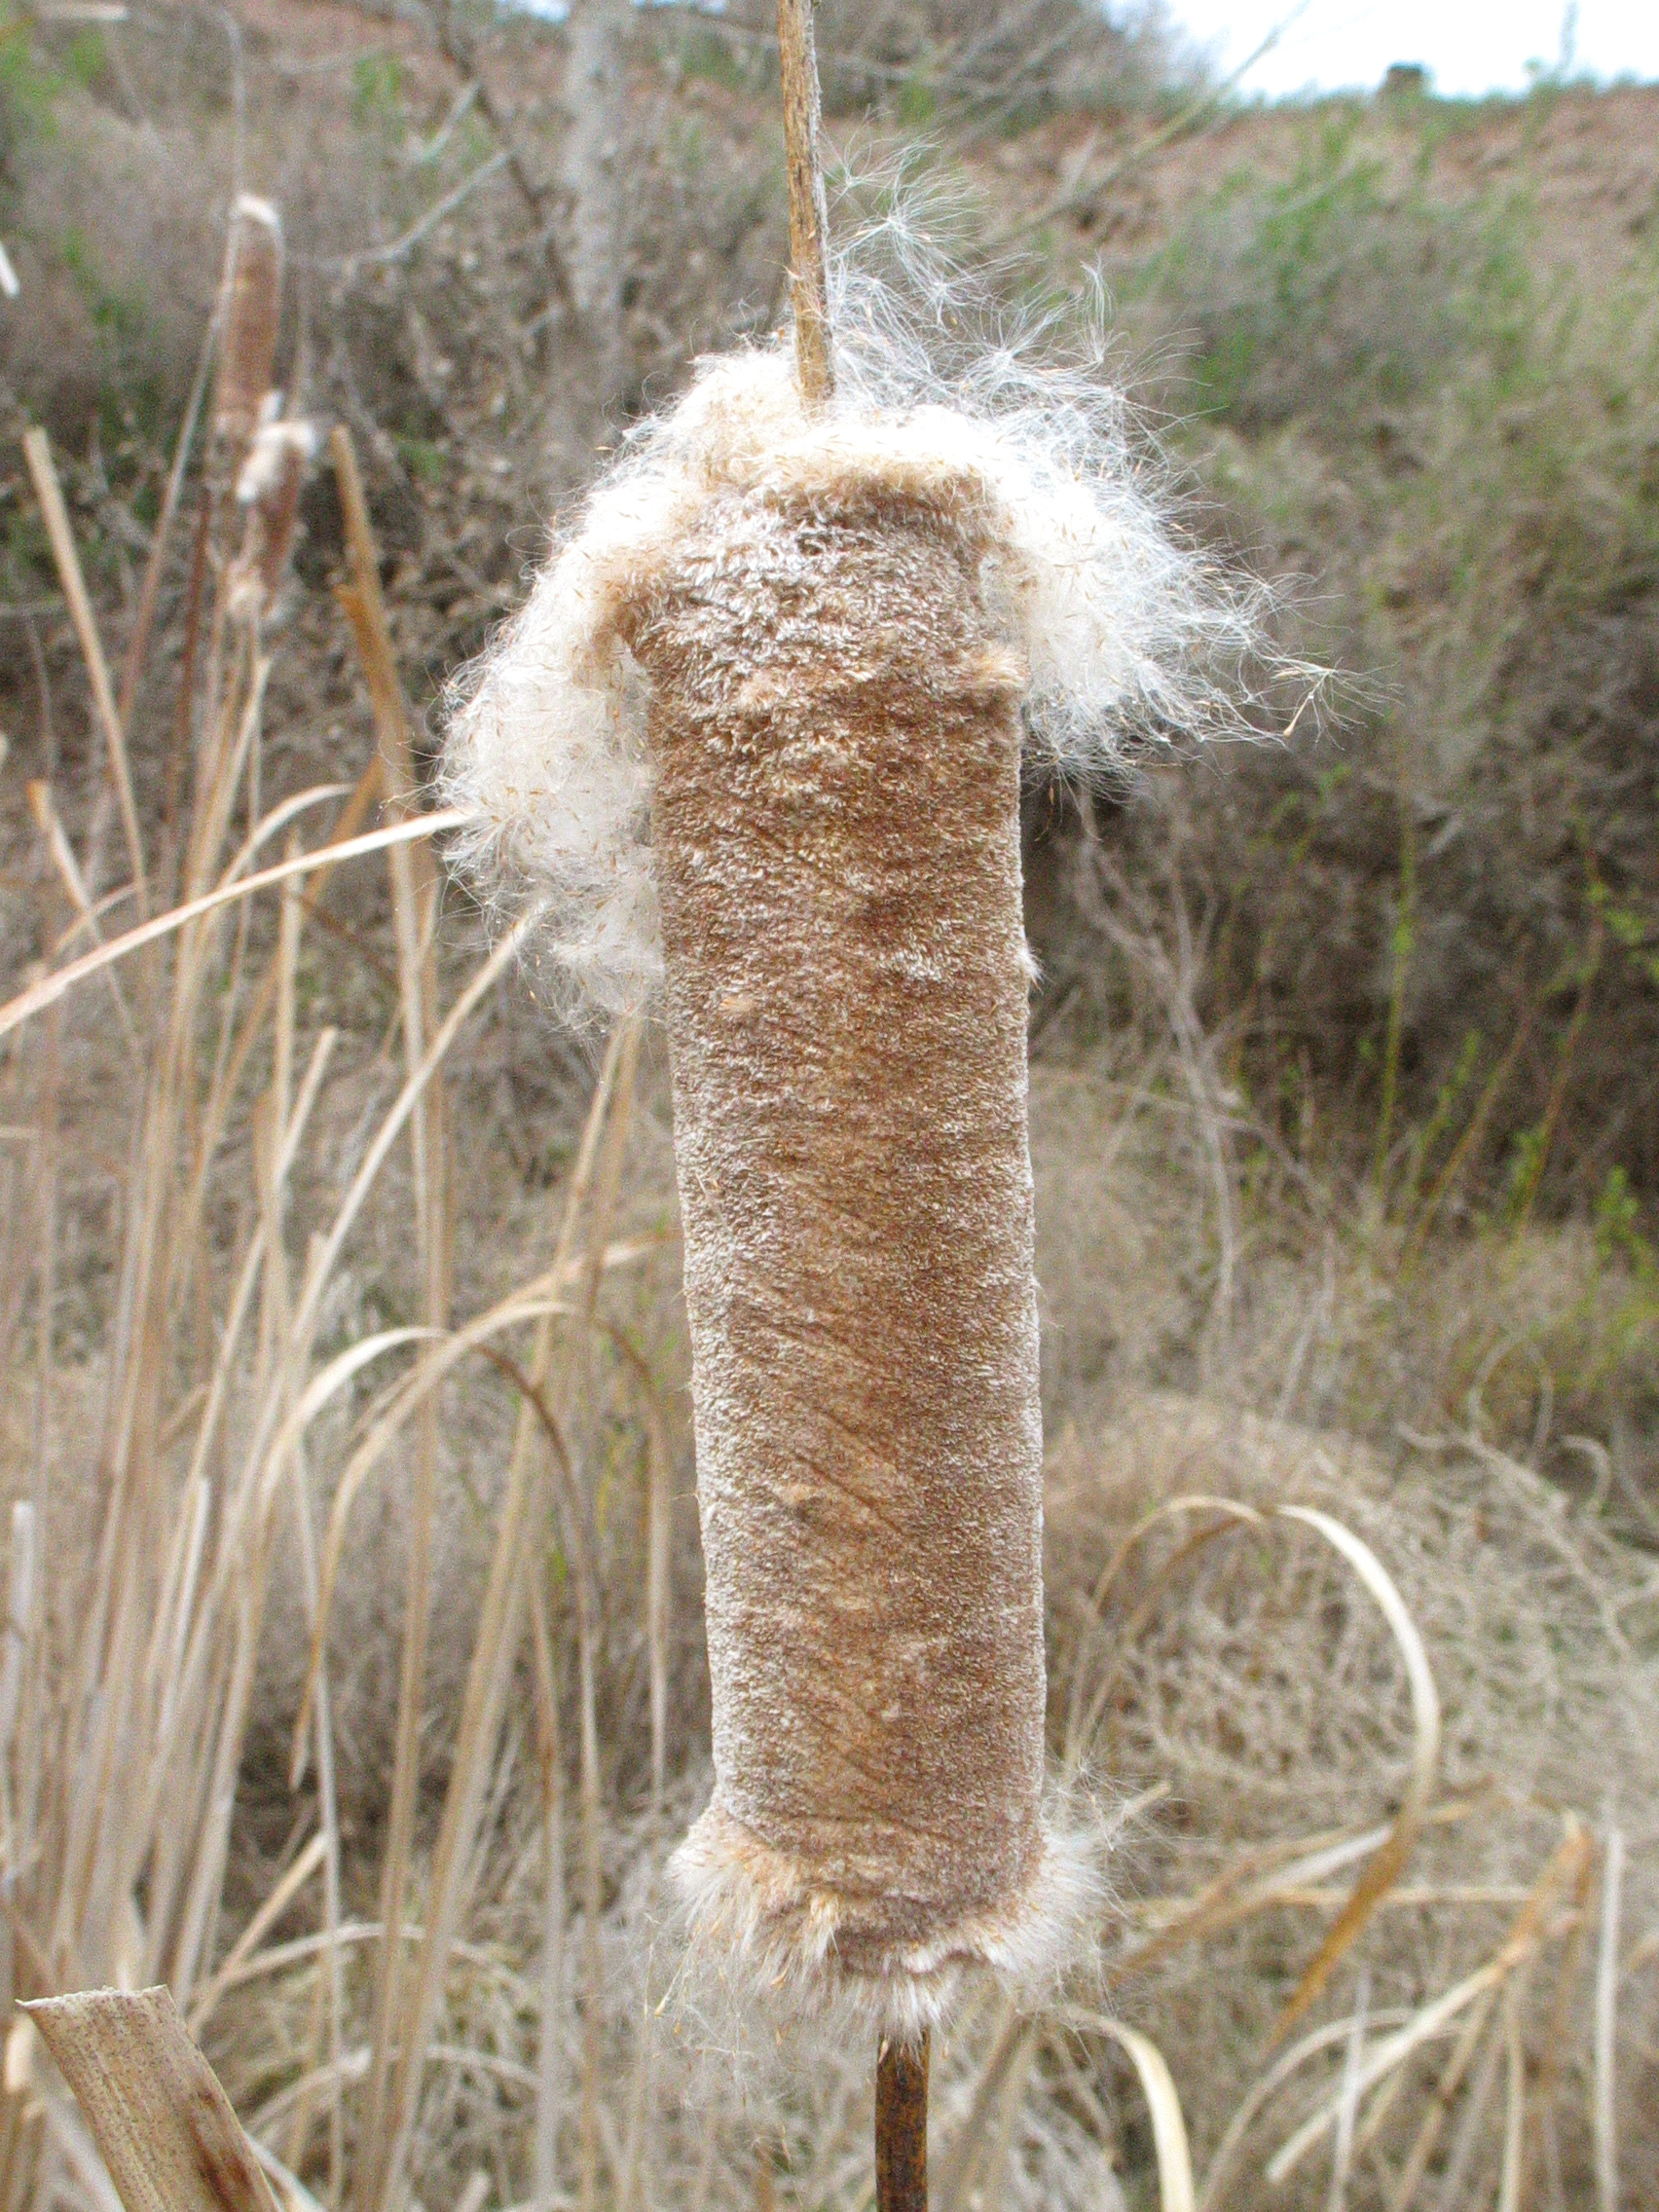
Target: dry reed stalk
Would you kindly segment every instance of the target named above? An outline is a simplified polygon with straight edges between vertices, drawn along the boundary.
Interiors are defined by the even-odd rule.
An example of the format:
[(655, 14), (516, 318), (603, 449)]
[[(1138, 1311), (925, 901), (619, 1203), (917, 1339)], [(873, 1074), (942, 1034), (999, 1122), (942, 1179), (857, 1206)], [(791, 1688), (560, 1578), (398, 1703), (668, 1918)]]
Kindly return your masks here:
[(818, 143), (822, 127), (821, 98), (813, 33), (813, 0), (778, 0), (778, 21), (790, 224), (790, 285), (794, 323), (796, 367), (802, 395), (810, 406), (821, 406), (833, 394), (834, 375), (829, 288), (827, 199)]
[(1619, 2201), (1616, 2119), (1615, 2026), (1619, 1972), (1618, 1936), (1626, 1843), (1621, 1828), (1609, 1823), (1603, 1851), (1601, 1923), (1596, 1985), (1592, 2111), (1599, 2212), (1617, 2212)]
[(536, 2212), (550, 2212), (558, 2182), (558, 2140), (564, 2096), (563, 2069), (554, 2027), (564, 2001), (565, 1926), (564, 1767), (544, 1575), (538, 1575), (532, 1609), (542, 1784), (542, 1904), (538, 1996), (539, 2042), (532, 2146), (533, 2203)]
[[(524, 1568), (529, 1530), (539, 1492), (534, 1445), (540, 1425), (531, 1394), (521, 1409), (487, 1586), (468, 1670), (455, 1760), (431, 1867), (426, 1931), (407, 1981), (397, 2064), (388, 2078), (388, 2148), (379, 2170), (380, 2187), (388, 2193), (399, 2187), (414, 2123), (421, 2061), (460, 1922), (491, 1759), (524, 1622)], [(604, 1266), (606, 1218), (590, 1204), (611, 1179), (601, 1167), (604, 1134), (624, 1112), (638, 1048), (637, 1031), (623, 1029), (613, 1039), (596, 1089), (569, 1190), (548, 1280), (564, 1280), (584, 1218), (589, 1228), (578, 1330), (586, 1331)], [(579, 1336), (567, 1336), (561, 1357), (550, 1315), (540, 1320), (528, 1379), (542, 1397), (557, 1397)], [(584, 1792), (584, 1855), (591, 1864), (597, 1842), (597, 1801), (591, 1779)], [(596, 2022), (601, 1992), (590, 1980), (589, 2001)], [(596, 2153), (584, 2157), (584, 2178), (594, 2173)], [(326, 1621), (328, 1579), (325, 1566), (322, 1621)], [(598, 2130), (584, 2124), (584, 2146)], [(544, 2021), (544, 2061), (551, 2049)], [(583, 2089), (589, 2106), (598, 2089)]]
[(125, 729), (119, 715), (103, 650), (45, 430), (36, 427), (24, 432), (23, 450), (90, 682), (93, 702), (105, 742), (110, 776), (117, 794), (140, 919), (147, 913), (148, 892), (142, 839), (133, 793)]
[[(437, 1456), (437, 1405), (427, 1397), (419, 1421), (393, 1780), (385, 1855), (381, 1919), (389, 1932), (401, 1927), (419, 1776), (419, 1749), (428, 1630), (430, 1561)], [(409, 816), (416, 791), (411, 732), (380, 585), (378, 555), (350, 435), (342, 424), (331, 433), (330, 452), (344, 514), (350, 580), (337, 587), (336, 597), (350, 622), (368, 682), (389, 806), (397, 818)], [(428, 847), (392, 847), (389, 857), (406, 1065), (418, 1063), (436, 1010), (435, 941), (438, 885)], [(440, 1332), (447, 1325), (449, 1267), (443, 1092), (436, 1084), (417, 1108), (410, 1133), (424, 1327)], [(389, 1936), (381, 1952), (371, 2083), (368, 2151), (372, 2201), (383, 2201), (388, 2184), (379, 2178), (390, 2149), (389, 2076), (404, 1963), (401, 1945)]]
[[(371, 1359), (423, 1332), (394, 1333), (315, 1373), (313, 1341), (325, 1292), (380, 1166), (411, 1124), (427, 1295), (445, 1280), (446, 1203), (434, 1085), (460, 1025), (515, 955), (524, 930), (512, 933), (444, 1014), (434, 980), (436, 871), (418, 864), (393, 874), (407, 1080), (298, 1282), (289, 1280), (287, 1185), (330, 1059), (326, 1030), (300, 1075), (297, 990), (303, 890), (359, 852), (403, 853), (458, 815), (352, 835), (388, 768), (400, 812), (413, 793), (405, 713), (401, 748), (387, 742), (387, 683), (374, 684), (383, 754), (354, 791), (330, 847), (299, 852), (292, 827), (331, 787), (261, 812), (258, 780), (268, 656), (222, 593), (205, 645), (203, 734), (190, 800), (182, 904), (43, 979), (0, 1014), (6, 1029), (46, 1009), (52, 1037), (73, 986), (145, 947), (173, 946), (170, 977), (136, 1124), (113, 1335), (103, 1529), (76, 1612), (83, 1634), (63, 1670), (35, 1642), (18, 1674), (19, 1709), (5, 1748), (6, 1853), (25, 1991), (125, 1973), (166, 1974), (205, 2017), (258, 1966), (262, 1934), (322, 1867), (324, 1970), (310, 2058), (288, 2111), (291, 2152), (303, 2156), (313, 2082), (329, 2104), (331, 2188), (345, 2186), (346, 2094), (357, 2062), (344, 2046), (339, 1813), (333, 1802), (328, 1677), (319, 1666), (312, 1699), (322, 1825), (224, 1961), (215, 1964), (219, 1903), (278, 1512), (296, 1514), (304, 1593), (320, 1644), (326, 1602), (306, 1494), (306, 1428)], [(626, 1113), (614, 1114), (613, 1060), (584, 1149), (553, 1275), (577, 1297), (513, 1303), (490, 1326), (542, 1322), (542, 1383), (548, 1382), (549, 1317), (571, 1309), (587, 1334), (605, 1269), (630, 1256), (606, 1235), (618, 1194)], [(218, 1341), (189, 1338), (189, 1286), (210, 1295), (203, 1222), (224, 1137), (236, 1124), (243, 1082), (269, 1046), (271, 1080), (251, 1107), (255, 1207), (228, 1259), (234, 1285)], [(593, 1605), (585, 1622), (583, 1851), (589, 2021), (584, 2076), (590, 2193), (597, 2184), (601, 1990), (598, 1977), (600, 1823)], [(441, 1856), (431, 1941), (421, 1936), (410, 1980), (410, 2004), (434, 2002), (475, 1862), (466, 1843)], [(9, 2098), (0, 2105), (8, 2144), (35, 2126), (39, 2156), (67, 2155), (95, 2193), (97, 2164), (60, 2102), (39, 2123)], [(266, 888), (282, 893), (276, 947), (255, 988), (245, 927), (227, 944), (220, 924)], [(494, 1728), (473, 1706), (447, 1825), (479, 1818)], [(57, 1750), (48, 1763), (43, 1848), (17, 1855), (31, 1820), (25, 1750), (41, 1737), (39, 1682)], [(394, 2081), (414, 2123), (430, 2013)], [(295, 480), (281, 478), (257, 554), (279, 551)], [(497, 1714), (504, 1682), (499, 1604), (484, 1623)], [(436, 1360), (421, 1356), (407, 1405), (430, 1422)], [(384, 612), (366, 593), (370, 621), (353, 629), (386, 648)], [(277, 866), (256, 867), (261, 846), (288, 831), (288, 853)], [(519, 1465), (518, 1538), (538, 1493)], [(224, 846), (240, 809), (251, 818), (246, 843), (226, 861)], [(37, 1384), (43, 1408), (50, 1397), (51, 1337), (43, 1334)], [(199, 543), (204, 576), (219, 518), (207, 507)], [(643, 2172), (643, 2107), (624, 2170)], [(625, 1108), (638, 1038), (620, 1040)], [(44, 1482), (50, 1431), (37, 1423), (35, 1481)], [(240, 1386), (248, 1418), (234, 1439), (226, 1416)], [(178, 1357), (201, 1378), (172, 1401)], [(25, 2172), (7, 2156), (7, 2197), (16, 2202)], [(652, 1495), (666, 1486), (667, 1450), (657, 1451)], [(14, 1585), (26, 1567), (26, 1540), (15, 1537)], [(590, 1245), (577, 1264), (571, 1242), (585, 1220)], [(82, 898), (81, 923), (96, 934), (97, 911)]]
[(210, 324), (203, 343), (196, 375), (176, 440), (159, 515), (156, 522), (123, 668), (117, 716), (123, 730), (131, 728), (157, 607), (169, 539), (181, 496), (187, 467), (211, 371), (216, 329)]
[[(285, 1251), (286, 1183), (330, 1055), (324, 1031), (296, 1088), (296, 991), (302, 885), (358, 852), (396, 851), (445, 826), (408, 820), (362, 839), (349, 834), (372, 799), (378, 769), (362, 779), (326, 855), (297, 850), (291, 825), (333, 791), (310, 793), (261, 815), (257, 788), (267, 656), (220, 612), (208, 643), (206, 736), (194, 783), (183, 904), (49, 977), (3, 1012), (7, 1028), (48, 1007), (54, 1034), (64, 994), (141, 947), (171, 940), (176, 953), (134, 1137), (126, 1244), (115, 1318), (102, 1531), (77, 1612), (82, 1631), (64, 1679), (43, 1681), (62, 1724), (62, 1786), (49, 1782), (43, 1841), (18, 1873), (17, 1823), (6, 1837), (27, 1987), (160, 1972), (210, 2012), (227, 1982), (209, 1971), (272, 1552), (272, 1518), (285, 1488), (296, 1502), (312, 1597), (318, 1595), (304, 1501), (303, 1428), (318, 1404), (309, 1380), (316, 1319), (327, 1278), (381, 1162), (425, 1094), (460, 1024), (514, 954), (504, 945), (440, 1020), (432, 986), (410, 1042), (410, 1076), (301, 1284), (290, 1286)], [(176, 1412), (166, 1400), (185, 1282), (203, 1281), (201, 1209), (244, 1072), (268, 1039), (272, 1084), (253, 1108), (256, 1208), (222, 1336), (203, 1378)], [(316, 1694), (324, 1826), (244, 1936), (243, 1957), (321, 1856), (330, 1928), (331, 2169), (338, 2189), (343, 2161), (338, 1813), (332, 1809), (327, 1679)], [(226, 948), (215, 933), (223, 916), (268, 887), (283, 893), (276, 949), (250, 1008), (240, 1011), (246, 930)], [(251, 1436), (233, 1464), (222, 1423), (242, 1356), (250, 1360)], [(225, 866), (222, 845), (240, 806), (255, 817), (246, 844)], [(25, 1709), (9, 1751), (7, 1782), (39, 1725)], [(260, 845), (289, 830), (289, 851), (278, 866), (253, 870)], [(55, 2108), (43, 2144), (72, 2142), (73, 2116)], [(175, 1484), (168, 1456), (174, 1439), (188, 1440), (189, 1471)], [(430, 953), (431, 909), (423, 930), (405, 933), (408, 951)], [(216, 989), (205, 1069), (199, 1067), (199, 1040)], [(39, 1389), (46, 1394), (51, 1344), (43, 1339)], [(37, 1481), (45, 1476), (45, 1423), (37, 1434)]]
[(925, 2034), (914, 2046), (884, 2037), (878, 2047), (875, 2088), (875, 2197), (877, 2212), (928, 2212), (927, 2152), (929, 2040)]
[[(79, 917), (74, 929), (60, 934), (55, 949), (59, 949), (78, 931), (83, 929), (96, 946), (104, 942), (95, 912), (46, 782), (32, 780), (25, 791), (30, 810), (46, 843), (54, 866)], [(106, 971), (116, 1014), (134, 1058), (138, 1052), (138, 1040), (129, 1006), (113, 971)]]

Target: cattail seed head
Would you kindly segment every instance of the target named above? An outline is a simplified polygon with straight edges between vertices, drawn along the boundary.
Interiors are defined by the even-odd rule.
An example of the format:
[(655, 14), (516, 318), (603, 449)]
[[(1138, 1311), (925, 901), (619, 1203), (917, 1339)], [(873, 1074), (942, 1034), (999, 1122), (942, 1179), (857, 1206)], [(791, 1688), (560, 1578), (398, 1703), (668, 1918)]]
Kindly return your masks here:
[[(272, 419), (263, 422), (255, 433), (237, 480), (236, 499), (246, 515), (243, 544), (238, 559), (232, 592), (232, 608), (246, 617), (265, 615), (277, 596), (290, 558), (298, 523), (299, 502), (307, 473), (317, 449), (316, 433), (311, 422), (276, 419), (275, 408), (269, 408)], [(272, 393), (267, 399), (279, 409), (281, 394)]]
[(943, 2019), (976, 1970), (1029, 1985), (1067, 1961), (1097, 1896), (1088, 1843), (1045, 1813), (1041, 1440), (1018, 816), (1021, 749), (1065, 771), (1110, 765), (1124, 736), (1225, 721), (1216, 662), (1247, 663), (1259, 645), (1253, 605), (1175, 541), (1131, 465), (1116, 410), (1002, 353), (942, 387), (894, 337), (887, 300), (841, 270), (834, 393), (805, 404), (783, 346), (707, 364), (681, 404), (633, 441), (457, 706), (448, 746), (449, 792), (482, 818), (469, 857), (501, 884), (552, 895), (552, 956), (575, 1006), (660, 1005), (670, 1044), (713, 1701), (714, 1794), (676, 1861), (694, 1941), (724, 1988), (909, 2037)]
[(283, 246), (278, 211), (273, 203), (246, 194), (240, 196), (232, 212), (221, 286), (219, 357), (213, 415), (214, 437), (239, 460), (259, 426), (266, 396), (272, 385), (279, 324)]

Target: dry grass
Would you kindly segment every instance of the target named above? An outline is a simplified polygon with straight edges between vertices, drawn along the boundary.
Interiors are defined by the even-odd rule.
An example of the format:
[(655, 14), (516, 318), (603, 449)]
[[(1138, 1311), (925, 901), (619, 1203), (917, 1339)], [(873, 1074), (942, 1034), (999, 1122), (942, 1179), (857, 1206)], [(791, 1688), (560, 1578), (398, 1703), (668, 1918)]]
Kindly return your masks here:
[[(0, 1725), (7, 1991), (24, 1997), (98, 1982), (168, 1982), (295, 2205), (867, 2207), (869, 2051), (748, 2050), (669, 2004), (661, 1867), (707, 1788), (707, 1724), (664, 1071), (654, 1039), (622, 1032), (595, 1069), (540, 1027), (508, 943), (491, 950), (422, 855), (418, 745), (350, 443), (330, 451), (349, 556), (340, 610), (310, 603), (286, 631), (237, 586), (231, 460), (182, 468), (170, 563), (190, 573), (190, 516), (202, 514), (201, 594), (163, 595), (143, 754), (126, 682), (93, 680), (97, 751), (7, 813), (9, 986), (36, 1010), (0, 1038), (0, 1474), (11, 1518)], [(1116, 1825), (1118, 1890), (1094, 1973), (1029, 2019), (986, 2000), (936, 2054), (934, 2177), (941, 2209), (1181, 2204), (1185, 2154), (1197, 2205), (1621, 2206), (1659, 2195), (1651, 2108), (1659, 2032), (1659, 1577), (1640, 1419), (1653, 1378), (1654, 1288), (1636, 1227), (1444, 1216), (1382, 1201), (1252, 1112), (1207, 989), (1207, 940), (1173, 879), (1130, 898), (1103, 863), (1039, 1019), (1033, 1103), (1046, 1334), (1052, 1758)], [(0, 2098), (0, 2194), (12, 2211), (101, 2201), (71, 2107), (28, 2029), (12, 2027)], [(323, 641), (338, 671), (327, 784), (296, 775), (312, 696), (286, 667)], [(141, 879), (160, 930), (145, 947), (61, 987), (66, 966), (141, 920)], [(86, 651), (109, 617), (95, 582), (75, 612)]]

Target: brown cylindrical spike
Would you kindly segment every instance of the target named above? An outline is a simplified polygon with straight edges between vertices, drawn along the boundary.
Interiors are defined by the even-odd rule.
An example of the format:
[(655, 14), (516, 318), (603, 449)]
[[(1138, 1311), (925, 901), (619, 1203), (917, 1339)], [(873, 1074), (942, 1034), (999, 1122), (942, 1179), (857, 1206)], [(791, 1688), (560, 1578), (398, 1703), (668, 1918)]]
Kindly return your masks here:
[(992, 636), (977, 588), (981, 547), (976, 523), (855, 480), (840, 497), (715, 500), (629, 631), (651, 682), (652, 832), (663, 930), (713, 1688), (715, 1798), (686, 1848), (685, 1872), (803, 1966), (823, 1947), (825, 1983), (861, 1993), (896, 2033), (925, 2026), (940, 1976), (1000, 1948), (1032, 1914), (1043, 1876), (1044, 1655), (1041, 1570), (1041, 1437), (1018, 810), (1021, 666)]
[(278, 212), (270, 203), (242, 194), (233, 210), (226, 251), (220, 310), (219, 363), (214, 405), (214, 433), (240, 461), (259, 424), (274, 372), (280, 310), (282, 240)]

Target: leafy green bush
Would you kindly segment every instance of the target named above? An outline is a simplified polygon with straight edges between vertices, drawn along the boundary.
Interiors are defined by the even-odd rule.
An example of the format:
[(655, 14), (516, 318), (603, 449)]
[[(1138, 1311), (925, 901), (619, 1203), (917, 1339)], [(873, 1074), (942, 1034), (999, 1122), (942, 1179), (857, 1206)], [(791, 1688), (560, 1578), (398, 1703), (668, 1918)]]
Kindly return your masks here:
[[(1659, 1130), (1645, 1092), (1659, 1055), (1659, 254), (1651, 222), (1623, 250), (1569, 266), (1537, 189), (1539, 121), (1524, 110), (1521, 150), (1490, 185), (1469, 185), (1459, 140), (1469, 114), (1419, 99), (1379, 108), (1341, 102), (1309, 111), (1287, 174), (1227, 174), (1159, 253), (1120, 278), (1135, 331), (1186, 349), (1166, 400), (1187, 419), (1173, 439), (1274, 556), (1312, 576), (1304, 617), (1335, 664), (1364, 674), (1373, 703), (1323, 745), (1239, 756), (1172, 803), (1193, 813), (1183, 843), (1190, 891), (1217, 913), (1211, 1017), (1237, 1034), (1237, 1073), (1259, 1102), (1282, 1101), (1311, 1082), (1385, 1198), (1413, 1202), (1456, 1161), (1449, 1203), (1591, 1208), (1614, 1169), (1646, 1203), (1659, 1192)], [(1157, 806), (1120, 833), (1163, 845), (1168, 822)]]

